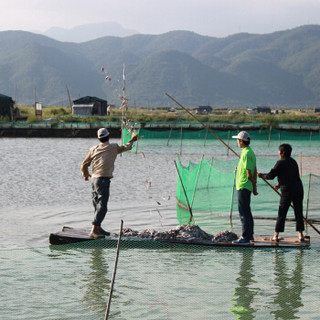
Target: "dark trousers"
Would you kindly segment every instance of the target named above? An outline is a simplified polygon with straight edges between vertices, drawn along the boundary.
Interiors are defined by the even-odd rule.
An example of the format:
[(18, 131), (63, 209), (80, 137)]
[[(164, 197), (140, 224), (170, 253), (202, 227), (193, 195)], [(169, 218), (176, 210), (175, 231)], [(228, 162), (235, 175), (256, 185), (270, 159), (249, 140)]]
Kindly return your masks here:
[(283, 232), (284, 230), (287, 213), (291, 203), (293, 203), (296, 223), (296, 231), (303, 231), (304, 229), (303, 212), (303, 191), (293, 192), (286, 191), (282, 191), (280, 201), (278, 213), (278, 217), (276, 222), (275, 231), (278, 232)]
[(254, 229), (254, 223), (253, 219), (250, 205), (251, 197), (251, 193), (252, 192), (247, 189), (240, 189), (242, 190), (238, 190), (238, 207), (240, 218), (242, 225), (242, 237), (246, 239), (247, 240), (251, 240), (253, 239)]
[(110, 182), (110, 178), (104, 177), (100, 177), (96, 178), (92, 178), (91, 186), (92, 188), (92, 201), (94, 208), (94, 218), (92, 224), (96, 226), (101, 226), (101, 224), (104, 219), (107, 212), (107, 208), (109, 197)]

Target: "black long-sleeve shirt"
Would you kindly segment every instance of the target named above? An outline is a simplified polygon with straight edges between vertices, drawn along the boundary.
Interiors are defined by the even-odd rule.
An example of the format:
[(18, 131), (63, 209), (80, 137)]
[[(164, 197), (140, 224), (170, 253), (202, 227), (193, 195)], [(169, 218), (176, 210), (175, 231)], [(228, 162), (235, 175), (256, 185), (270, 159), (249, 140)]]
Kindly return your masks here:
[(299, 170), (297, 162), (293, 158), (289, 157), (284, 159), (278, 160), (274, 167), (270, 172), (265, 174), (261, 174), (261, 177), (268, 180), (272, 180), (276, 177), (278, 178), (278, 182), (280, 186), (281, 191), (285, 191), (294, 192), (298, 191), (303, 190), (303, 186), (299, 174)]

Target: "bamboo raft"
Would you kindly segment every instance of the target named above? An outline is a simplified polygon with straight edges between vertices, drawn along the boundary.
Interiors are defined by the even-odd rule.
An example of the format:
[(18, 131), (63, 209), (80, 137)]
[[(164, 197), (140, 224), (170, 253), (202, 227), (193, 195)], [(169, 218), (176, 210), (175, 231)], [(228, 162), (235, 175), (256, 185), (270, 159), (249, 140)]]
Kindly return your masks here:
[[(281, 238), (280, 242), (271, 241), (271, 236), (255, 236), (255, 241), (248, 244), (234, 244), (231, 242), (214, 242), (205, 240), (201, 241), (192, 239), (166, 240), (161, 240), (143, 239), (136, 237), (129, 237), (122, 234), (121, 242), (125, 244), (126, 247), (135, 248), (165, 248), (172, 247), (176, 245), (198, 246), (211, 247), (241, 247), (264, 248), (303, 248), (310, 247), (310, 237), (306, 236), (304, 242), (300, 242), (297, 237), (290, 236)], [(101, 239), (93, 239), (88, 236), (89, 230), (77, 229), (69, 227), (63, 227), (62, 231), (55, 233), (51, 233), (49, 237), (49, 241), (51, 245), (60, 245), (65, 244), (80, 243), (84, 242), (89, 244), (88, 241), (95, 241), (95, 245), (108, 248), (117, 246), (118, 235), (112, 234)]]

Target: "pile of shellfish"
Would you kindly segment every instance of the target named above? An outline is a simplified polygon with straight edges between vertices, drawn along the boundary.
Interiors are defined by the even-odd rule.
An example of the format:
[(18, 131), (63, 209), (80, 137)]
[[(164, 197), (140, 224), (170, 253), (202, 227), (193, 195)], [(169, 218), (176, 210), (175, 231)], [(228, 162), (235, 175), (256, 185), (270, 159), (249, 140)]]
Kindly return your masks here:
[(148, 229), (141, 231), (137, 231), (130, 228), (124, 228), (122, 232), (123, 235), (129, 237), (137, 237), (143, 239), (153, 240), (158, 241), (173, 241), (196, 242), (230, 242), (234, 240), (238, 239), (238, 236), (234, 233), (227, 230), (221, 231), (214, 235), (209, 234), (202, 230), (199, 226), (195, 225), (182, 225), (167, 231), (157, 231), (153, 229)]

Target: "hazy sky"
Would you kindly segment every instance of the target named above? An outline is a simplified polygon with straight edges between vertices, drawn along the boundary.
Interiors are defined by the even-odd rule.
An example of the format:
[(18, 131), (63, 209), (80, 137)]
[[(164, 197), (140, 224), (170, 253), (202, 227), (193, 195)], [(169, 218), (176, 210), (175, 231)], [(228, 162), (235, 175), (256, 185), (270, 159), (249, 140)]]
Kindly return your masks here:
[(20, 30), (44, 32), (51, 27), (56, 26), (69, 29), (82, 24), (111, 21), (117, 22), (125, 28), (132, 29), (144, 34), (159, 34), (174, 30), (188, 30), (204, 35), (220, 37), (240, 32), (259, 33), (269, 33), (275, 31), (288, 29), (307, 24), (320, 24), (320, 0), (112, 0), (0, 0), (0, 31), (9, 30)]

